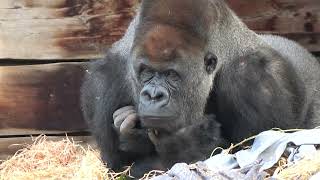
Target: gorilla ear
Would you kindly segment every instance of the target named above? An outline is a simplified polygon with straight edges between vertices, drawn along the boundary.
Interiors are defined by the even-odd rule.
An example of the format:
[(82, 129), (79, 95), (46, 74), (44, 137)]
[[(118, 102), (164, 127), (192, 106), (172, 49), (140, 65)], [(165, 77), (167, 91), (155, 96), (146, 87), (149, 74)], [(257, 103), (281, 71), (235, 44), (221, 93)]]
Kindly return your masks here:
[(210, 52), (209, 52), (205, 55), (204, 59), (204, 63), (206, 72), (209, 74), (213, 73), (213, 72), (216, 68), (218, 59), (216, 55)]

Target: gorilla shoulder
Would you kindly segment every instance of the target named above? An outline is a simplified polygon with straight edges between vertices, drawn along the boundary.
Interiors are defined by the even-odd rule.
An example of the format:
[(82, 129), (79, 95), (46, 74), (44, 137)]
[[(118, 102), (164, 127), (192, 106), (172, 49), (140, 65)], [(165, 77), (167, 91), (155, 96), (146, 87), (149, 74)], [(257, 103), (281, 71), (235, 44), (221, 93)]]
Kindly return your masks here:
[(302, 81), (297, 74), (291, 63), (273, 49), (269, 47), (263, 47), (242, 57), (234, 59), (223, 65), (216, 79), (216, 98), (218, 106), (217, 118), (222, 124), (223, 132), (225, 136), (233, 142), (258, 133), (264, 130), (276, 127), (283, 128), (298, 127), (302, 127), (304, 121), (301, 115), (305, 101), (305, 89)]
[(293, 67), (297, 75), (303, 82), (299, 86), (304, 86), (306, 91), (305, 100), (304, 106), (300, 107), (300, 109), (303, 109), (301, 115), (309, 119), (306, 119), (306, 127), (316, 127), (320, 125), (320, 79), (320, 63), (315, 57), (299, 44), (291, 40), (282, 37), (271, 35), (261, 35), (261, 39), (269, 45), (285, 58), (282, 59), (288, 61)]

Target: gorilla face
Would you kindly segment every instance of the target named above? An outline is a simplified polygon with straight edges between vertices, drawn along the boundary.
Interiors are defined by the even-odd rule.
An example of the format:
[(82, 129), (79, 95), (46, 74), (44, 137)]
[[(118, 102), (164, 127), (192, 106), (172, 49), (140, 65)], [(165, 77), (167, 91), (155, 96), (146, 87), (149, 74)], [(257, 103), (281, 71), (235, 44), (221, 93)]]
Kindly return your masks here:
[(163, 123), (163, 125), (167, 126), (176, 119), (180, 116), (178, 100), (182, 97), (177, 96), (182, 83), (182, 80), (177, 70), (171, 69), (158, 70), (151, 66), (145, 64), (141, 64), (140, 67), (139, 80), (143, 87), (140, 93), (139, 107), (138, 110), (141, 120), (143, 126), (152, 127), (165, 128), (167, 127), (161, 127)]
[(133, 64), (136, 75), (141, 88), (140, 91), (138, 112), (142, 126), (148, 128), (171, 132), (191, 123), (186, 120), (197, 116), (196, 112), (201, 112), (201, 109), (204, 109), (205, 103), (212, 86), (212, 76), (217, 64), (217, 58), (213, 53), (205, 52), (205, 45), (203, 41), (195, 36), (192, 36), (183, 30), (167, 25), (156, 24), (147, 29), (144, 33), (138, 35), (136, 39), (136, 45), (133, 49)]

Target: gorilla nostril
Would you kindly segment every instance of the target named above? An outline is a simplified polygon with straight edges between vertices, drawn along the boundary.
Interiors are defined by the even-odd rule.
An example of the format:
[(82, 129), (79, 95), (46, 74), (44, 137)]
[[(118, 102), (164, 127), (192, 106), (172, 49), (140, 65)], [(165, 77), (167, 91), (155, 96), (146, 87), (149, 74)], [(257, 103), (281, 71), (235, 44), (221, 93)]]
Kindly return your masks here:
[(143, 91), (141, 94), (142, 97), (146, 100), (150, 101), (151, 100), (151, 96), (149, 92), (147, 91)]
[(162, 93), (158, 93), (154, 98), (154, 100), (159, 101), (160, 101), (164, 98), (164, 94)]
[(159, 86), (158, 87), (152, 86), (147, 87), (149, 86), (145, 87), (143, 91), (141, 92), (140, 97), (143, 99), (141, 99), (144, 104), (149, 104), (151, 103), (158, 106), (163, 106), (167, 104), (169, 100), (169, 94), (168, 90), (163, 87)]

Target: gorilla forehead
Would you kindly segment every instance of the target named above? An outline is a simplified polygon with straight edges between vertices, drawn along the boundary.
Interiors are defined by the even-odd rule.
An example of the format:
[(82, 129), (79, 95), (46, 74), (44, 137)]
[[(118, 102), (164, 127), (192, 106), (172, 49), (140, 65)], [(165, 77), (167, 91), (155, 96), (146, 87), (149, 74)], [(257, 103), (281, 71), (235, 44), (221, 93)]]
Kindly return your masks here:
[(138, 55), (142, 56), (152, 63), (160, 63), (169, 62), (176, 59), (193, 59), (189, 56), (195, 56), (199, 57), (199, 52), (205, 48), (205, 44), (207, 41), (208, 34), (211, 18), (214, 11), (206, 11), (211, 1), (205, 0), (144, 0), (142, 6), (140, 19), (140, 23), (137, 28), (139, 29), (135, 35), (134, 45), (133, 49)]
[(159, 24), (155, 24), (149, 28), (143, 35), (141, 39), (142, 44), (141, 45), (143, 53), (149, 60), (151, 62), (163, 62), (167, 61), (168, 62), (177, 59), (183, 59), (183, 57), (180, 57), (182, 52), (183, 53), (199, 54), (205, 43), (200, 39), (196, 37), (192, 36), (187, 32), (183, 30), (169, 25)]
[(133, 53), (138, 58), (144, 58), (149, 62), (163, 65), (166, 62), (178, 59), (198, 59), (206, 48), (206, 44), (211, 37), (210, 30), (217, 21), (220, 16), (219, 12), (222, 1), (220, 0), (143, 0), (141, 10), (139, 17), (139, 22), (134, 40)]
[(142, 11), (141, 13), (143, 18), (142, 20), (143, 22), (150, 21), (155, 21), (164, 23), (169, 24), (193, 31), (193, 34), (196, 34), (200, 36), (205, 36), (206, 32), (208, 32), (209, 26), (213, 16), (214, 10), (206, 11), (211, 7), (209, 3), (215, 2), (208, 0), (144, 0), (142, 6)]

